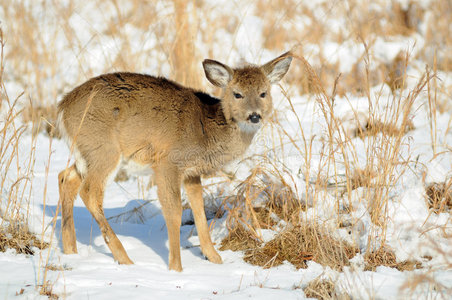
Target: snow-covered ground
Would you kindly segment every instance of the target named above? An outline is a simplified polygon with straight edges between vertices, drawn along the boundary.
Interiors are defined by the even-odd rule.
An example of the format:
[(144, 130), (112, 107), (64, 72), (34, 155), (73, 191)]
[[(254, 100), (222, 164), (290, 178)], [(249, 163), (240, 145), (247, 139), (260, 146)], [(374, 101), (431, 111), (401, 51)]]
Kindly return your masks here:
[[(412, 259), (422, 262), (422, 268), (412, 271), (404, 271), (382, 266), (373, 271), (364, 271), (362, 254), (358, 254), (341, 273), (309, 260), (307, 268), (298, 270), (288, 262), (269, 269), (251, 265), (242, 260), (243, 252), (219, 251), (224, 263), (218, 266), (203, 259), (194, 225), (182, 225), (181, 237), (183, 273), (168, 271), (168, 242), (165, 223), (160, 210), (155, 187), (147, 189), (149, 178), (131, 178), (126, 182), (112, 183), (107, 189), (104, 202), (105, 214), (135, 265), (128, 266), (116, 264), (95, 222), (78, 197), (75, 203), (74, 212), (78, 255), (63, 255), (61, 240), (61, 216), (55, 217), (58, 201), (58, 173), (68, 165), (69, 151), (65, 143), (41, 133), (34, 140), (29, 129), (20, 140), (18, 160), (26, 161), (32, 147), (36, 145), (31, 194), (27, 208), (29, 229), (42, 237), (52, 245), (33, 256), (17, 255), (13, 249), (0, 254), (0, 299), (35, 299), (41, 297), (36, 287), (48, 280), (54, 294), (71, 299), (246, 299), (305, 299), (303, 289), (315, 278), (322, 276), (336, 282), (336, 288), (356, 299), (445, 299), (452, 295), (452, 245), (451, 212), (432, 213), (426, 204), (425, 185), (432, 182), (444, 182), (452, 173), (452, 113), (451, 100), (452, 72), (439, 71), (437, 75), (440, 88), (437, 102), (446, 103), (446, 109), (436, 112), (436, 148), (433, 152), (431, 122), (429, 115), (427, 86), (415, 99), (409, 116), (414, 128), (405, 134), (399, 154), (401, 160), (409, 163), (394, 169), (394, 176), (400, 176), (388, 190), (386, 230), (382, 230), (371, 222), (371, 218), (363, 199), (367, 199), (364, 187), (351, 191), (349, 200), (355, 209), (348, 217), (356, 224), (349, 233), (338, 229), (337, 236), (354, 241), (364, 254), (374, 241), (384, 239), (400, 261)], [(306, 166), (303, 155), (291, 141), (301, 149), (306, 149), (300, 131), (300, 124), (307, 141), (312, 141), (309, 177), (319, 175), (330, 178), (337, 174), (346, 174), (340, 154), (336, 159), (337, 169), (322, 170), (327, 124), (315, 96), (311, 94), (300, 95), (296, 87), (283, 85), (290, 95), (291, 106), (278, 86), (273, 88), (274, 104), (279, 125), (275, 127), (266, 126), (256, 138), (247, 156), (252, 157), (235, 166), (236, 178), (226, 185), (221, 178), (208, 178), (205, 183), (220, 182), (222, 192), (234, 195), (236, 186), (248, 176), (251, 168), (261, 161), (254, 154), (265, 154), (287, 173), (289, 183), (300, 198), (310, 202), (308, 210), (302, 217), (326, 224), (337, 222), (336, 200), (334, 193), (320, 192), (312, 203), (304, 194), (308, 178), (304, 178)], [(264, 49), (263, 18), (249, 1), (223, 1), (219, 4), (214, 1), (206, 1), (205, 8), (220, 16), (237, 13), (241, 18), (235, 34), (224, 31), (215, 33), (213, 40), (217, 45), (212, 51), (214, 58), (227, 63), (238, 62), (242, 58), (254, 63), (262, 63), (280, 53)], [(425, 70), (423, 61), (414, 60), (407, 70), (407, 89), (393, 93), (389, 86), (381, 83), (370, 88), (370, 99), (352, 94), (340, 95), (334, 101), (335, 116), (344, 122), (345, 129), (354, 130), (357, 125), (351, 116), (368, 114), (370, 109), (383, 120), (393, 120), (386, 113), (395, 107), (397, 99), (407, 99)], [(104, 22), (115, 10), (92, 4), (80, 8), (70, 19), (83, 50), (91, 73), (110, 71), (108, 57), (117, 55), (121, 48), (117, 40), (98, 34), (92, 36), (93, 28), (98, 33), (106, 31)], [(52, 87), (60, 85), (60, 90), (42, 87), (45, 102), (57, 95), (58, 99), (78, 83), (74, 78), (80, 78), (78, 53), (67, 47), (63, 31), (53, 31), (52, 12), (37, 11), (33, 14), (46, 16), (43, 27), (62, 35), (53, 46), (56, 52), (54, 74), (48, 78)], [(329, 59), (329, 63), (338, 65), (338, 72), (350, 72), (351, 66), (367, 51), (361, 43), (349, 39), (343, 43), (327, 40), (321, 45), (303, 44), (307, 60), (315, 66), (320, 55)], [(370, 69), (377, 62), (390, 63), (400, 51), (408, 50), (414, 58), (424, 48), (426, 27), (422, 24), (418, 34), (376, 39), (370, 51)], [(170, 76), (169, 66), (160, 50), (153, 49), (157, 42), (154, 34), (144, 35), (141, 29), (128, 25), (124, 30), (129, 40), (142, 49), (149, 48), (155, 56), (138, 61), (140, 72)], [(393, 140), (379, 141), (378, 136), (374, 138), (352, 138), (344, 155), (355, 161), (354, 167), (365, 168), (370, 156), (378, 151), (368, 145), (381, 146)], [(6, 60), (4, 83), (10, 99), (15, 99), (25, 88), (31, 96), (38, 86), (28, 87), (11, 75), (13, 71)], [(208, 221), (212, 226), (211, 236), (218, 248), (221, 241), (227, 234), (226, 216)], [(346, 23), (341, 17), (334, 18), (329, 14), (328, 22), (335, 30)], [(318, 7), (321, 12), (328, 14), (324, 1), (309, 1), (309, 6)], [(10, 188), (17, 178), (17, 170), (12, 169), (7, 175)], [(3, 190), (0, 208), (4, 209), (9, 190)], [(421, 7), (426, 10), (425, 20), (429, 17), (428, 4), (433, 1), (421, 1)], [(158, 3), (157, 9), (171, 13), (171, 6)], [(44, 272), (45, 264), (54, 265), (63, 269)], [(299, 16), (297, 26), (301, 28), (310, 22)], [(118, 216), (144, 204), (138, 213)], [(273, 140), (280, 124), (286, 132)], [(14, 24), (5, 24), (4, 35), (8, 39), (8, 27)], [(185, 210), (183, 219), (191, 219), (190, 212)], [(419, 278), (424, 278), (421, 284), (409, 284)], [(403, 286), (416, 286), (412, 293)], [(0, 6), (0, 16), (9, 8)], [(152, 64), (162, 64), (155, 73)], [(389, 9), (383, 5), (373, 9)], [(2, 115), (8, 109), (2, 105)], [(200, 28), (208, 26), (200, 21)], [(292, 68), (300, 61), (294, 60)], [(410, 1), (398, 1), (405, 5)]]

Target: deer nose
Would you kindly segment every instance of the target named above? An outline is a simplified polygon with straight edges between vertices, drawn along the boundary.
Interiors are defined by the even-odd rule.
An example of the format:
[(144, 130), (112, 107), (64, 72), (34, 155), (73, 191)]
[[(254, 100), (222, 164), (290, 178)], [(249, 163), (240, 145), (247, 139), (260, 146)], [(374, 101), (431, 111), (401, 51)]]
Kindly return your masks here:
[(252, 123), (259, 123), (259, 122), (261, 118), (261, 116), (255, 112), (251, 114), (250, 114), (248, 118)]

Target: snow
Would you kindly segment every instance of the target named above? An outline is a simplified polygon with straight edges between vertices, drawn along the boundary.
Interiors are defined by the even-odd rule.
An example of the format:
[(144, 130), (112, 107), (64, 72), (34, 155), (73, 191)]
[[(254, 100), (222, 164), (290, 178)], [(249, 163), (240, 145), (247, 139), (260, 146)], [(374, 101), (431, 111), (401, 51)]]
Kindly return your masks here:
[[(421, 261), (425, 269), (406, 271), (380, 266), (373, 272), (364, 270), (363, 254), (356, 255), (342, 273), (309, 261), (307, 269), (297, 269), (287, 262), (267, 270), (244, 262), (242, 252), (219, 251), (224, 261), (221, 265), (212, 264), (202, 256), (191, 210), (183, 210), (181, 237), (183, 273), (168, 271), (168, 238), (155, 187), (147, 188), (150, 177), (132, 178), (125, 182), (110, 184), (106, 191), (104, 205), (105, 214), (135, 265), (128, 266), (116, 264), (95, 222), (78, 197), (75, 202), (74, 212), (78, 254), (66, 255), (62, 252), (61, 217), (57, 216), (53, 232), (53, 223), (58, 205), (58, 173), (72, 162), (65, 143), (41, 133), (34, 139), (28, 129), (21, 138), (18, 157), (21, 168), (8, 170), (6, 186), (10, 186), (25, 169), (30, 157), (30, 148), (35, 147), (32, 186), (28, 186), (25, 195), (31, 189), (28, 223), (30, 230), (51, 243), (50, 247), (33, 256), (19, 255), (12, 250), (0, 253), (0, 299), (47, 299), (39, 294), (37, 287), (47, 281), (51, 283), (52, 292), (69, 299), (122, 299), (127, 297), (135, 299), (305, 299), (303, 288), (318, 276), (331, 279), (354, 299), (432, 298), (452, 288), (450, 212), (435, 214), (428, 210), (424, 185), (435, 182), (443, 182), (451, 177), (452, 151), (451, 110), (438, 111), (436, 118), (437, 149), (433, 153), (426, 89), (416, 99), (410, 117), (415, 128), (406, 134), (400, 155), (401, 159), (409, 162), (396, 185), (388, 187), (387, 228), (385, 232), (373, 224), (365, 202), (367, 190), (361, 187), (350, 192), (347, 202), (355, 208), (353, 214), (340, 216), (352, 226), (336, 231), (336, 235), (346, 240), (355, 241), (363, 253), (372, 247), (369, 241), (380, 241), (384, 237), (399, 261), (414, 259)], [(272, 91), (276, 115), (281, 126), (287, 133), (281, 144), (273, 139), (276, 129), (266, 125), (258, 135), (244, 160), (229, 166), (236, 178), (230, 183), (219, 183), (221, 178), (204, 179), (209, 197), (207, 211), (212, 238), (217, 248), (227, 233), (227, 215), (215, 220), (208, 206), (219, 205), (221, 196), (235, 194), (237, 185), (248, 177), (251, 167), (266, 162), (252, 154), (264, 154), (280, 170), (284, 179), (294, 192), (309, 207), (301, 218), (332, 226), (337, 220), (337, 201), (332, 191), (318, 191), (314, 198), (305, 191), (313, 187), (305, 181), (315, 181), (318, 177), (345, 177), (342, 154), (362, 168), (366, 165), (369, 153), (376, 150), (368, 147), (369, 139), (354, 138), (352, 142), (356, 156), (348, 149), (337, 155), (338, 170), (324, 169), (323, 140), (327, 127), (322, 111), (312, 95), (294, 95), (291, 99), (296, 115), (291, 109), (280, 88), (275, 86)], [(55, 11), (33, 11), (38, 16), (42, 16), (48, 40), (53, 35), (59, 36), (55, 47), (57, 71), (45, 75), (47, 80), (60, 86), (73, 86), (89, 75), (110, 71), (111, 62), (121, 51), (121, 41), (105, 34), (107, 21), (115, 13), (111, 7), (85, 2), (76, 8), (85, 14), (75, 13), (69, 19), (69, 24), (78, 30), (79, 49), (69, 49), (62, 28), (54, 28)], [(219, 29), (213, 38), (219, 44), (211, 51), (217, 58), (227, 63), (238, 63), (244, 60), (262, 64), (278, 54), (263, 48), (265, 22), (248, 1), (224, 1), (220, 4), (210, 1), (206, 5), (216, 17), (234, 13), (240, 14), (240, 23), (234, 33)], [(389, 86), (385, 83), (371, 87), (369, 98), (350, 94), (334, 99), (335, 116), (342, 121), (344, 131), (349, 133), (366, 124), (366, 115), (370, 107), (381, 120), (391, 120), (394, 116), (388, 113), (388, 107), (394, 109), (394, 101), (407, 99), (406, 90), (394, 96)], [(158, 41), (152, 27), (147, 34), (140, 28), (127, 24), (122, 30), (134, 48), (147, 51), (150, 57), (140, 57), (137, 62), (140, 71), (156, 75), (170, 75), (170, 69), (166, 54), (156, 50)], [(339, 65), (339, 71), (346, 73), (365, 52), (363, 44), (349, 40), (343, 43), (327, 40), (321, 45), (307, 43), (302, 46), (308, 61), (315, 65), (320, 55), (327, 58), (329, 63)], [(420, 35), (407, 37), (375, 38), (371, 54), (371, 69), (378, 63), (389, 63), (402, 51), (409, 51), (414, 58), (426, 43)], [(401, 289), (408, 281), (426, 273), (437, 282), (434, 288), (427, 281), (417, 287), (412, 295)], [(407, 86), (413, 88), (423, 74), (424, 64), (414, 61), (408, 71)], [(22, 83), (5, 75), (5, 88), (11, 100), (17, 98), (23, 90)], [(311, 0), (305, 5), (314, 9), (320, 20), (325, 20), (328, 0)], [(452, 85), (452, 73), (440, 71), (438, 83), (445, 90)], [(43, 87), (46, 102), (53, 103), (57, 92), (59, 100), (64, 92)], [(304, 174), (307, 161), (299, 149), (311, 151), (309, 174)], [(263, 241), (270, 241), (277, 232), (270, 230), (261, 230)], [(172, 6), (158, 1), (158, 9), (165, 14), (172, 13)], [(311, 20), (299, 15), (296, 26), (302, 28), (310, 24)], [(337, 29), (344, 24), (344, 20), (334, 18), (326, 22)], [(46, 264), (61, 266), (64, 270), (43, 272)], [(84, 51), (86, 71), (78, 60), (80, 51)], [(2, 190), (0, 196), (4, 200), (9, 191)], [(5, 210), (5, 201), (0, 201), (0, 212)], [(375, 145), (385, 144), (377, 135)], [(297, 148), (286, 136), (295, 138)], [(210, 25), (205, 22), (201, 22), (200, 29)], [(422, 8), (432, 1), (421, 1)], [(139, 207), (138, 213), (127, 213)], [(32, 95), (36, 87), (27, 91)], [(398, 1), (406, 6), (409, 1)], [(2, 106), (2, 119), (6, 109)], [(306, 139), (300, 136), (301, 129)]]

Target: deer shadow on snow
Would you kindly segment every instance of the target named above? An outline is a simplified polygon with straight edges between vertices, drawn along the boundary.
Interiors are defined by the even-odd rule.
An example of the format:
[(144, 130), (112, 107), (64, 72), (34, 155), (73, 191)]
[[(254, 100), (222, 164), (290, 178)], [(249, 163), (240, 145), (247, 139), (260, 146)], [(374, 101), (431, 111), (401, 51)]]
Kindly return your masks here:
[[(132, 259), (135, 263), (140, 262), (145, 262), (151, 260), (142, 259), (143, 255), (143, 251), (150, 252), (147, 257), (157, 255), (166, 264), (168, 264), (168, 236), (165, 222), (160, 208), (152, 201), (137, 199), (128, 201), (124, 207), (104, 208), (105, 215), (110, 225), (126, 248), (131, 253)], [(102, 235), (98, 225), (81, 200), (77, 199), (73, 208), (77, 242), (80, 250), (80, 244), (87, 246), (91, 246), (94, 251), (114, 258), (103, 239), (98, 240)], [(191, 251), (193, 255), (202, 259), (206, 259), (202, 253), (199, 245), (193, 245), (188, 239), (195, 231), (192, 213), (190, 209), (185, 209), (183, 213), (181, 229), (181, 246), (182, 250), (187, 249)], [(58, 241), (59, 248), (63, 249), (61, 230), (61, 209), (55, 225), (55, 235)], [(57, 205), (46, 205), (45, 212), (47, 216), (53, 217), (57, 209)], [(138, 245), (137, 241), (131, 241), (130, 237), (139, 241), (142, 245)], [(134, 253), (139, 253), (139, 256), (134, 256)], [(44, 209), (43, 204), (40, 208)]]

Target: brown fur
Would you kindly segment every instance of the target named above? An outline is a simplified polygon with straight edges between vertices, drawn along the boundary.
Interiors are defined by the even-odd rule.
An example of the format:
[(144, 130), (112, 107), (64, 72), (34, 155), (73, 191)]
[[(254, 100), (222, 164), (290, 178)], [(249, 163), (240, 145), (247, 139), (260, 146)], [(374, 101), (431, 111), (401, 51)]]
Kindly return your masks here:
[[(180, 196), (180, 184), (184, 185), (193, 212), (202, 250), (209, 260), (215, 263), (222, 262), (211, 241), (204, 211), (200, 176), (214, 172), (229, 162), (241, 156), (250, 144), (262, 120), (267, 118), (272, 108), (270, 85), (282, 78), (289, 68), (291, 58), (290, 53), (286, 53), (261, 67), (249, 66), (234, 70), (214, 60), (204, 60), (204, 67), (207, 78), (214, 84), (223, 88), (223, 98), (219, 100), (166, 79), (141, 74), (125, 73), (105, 74), (91, 79), (67, 94), (58, 106), (59, 127), (76, 159), (76, 163), (60, 173), (59, 178), (62, 214), (63, 247), (65, 253), (77, 253), (72, 207), (78, 192), (86, 206), (98, 223), (105, 240), (115, 259), (120, 263), (128, 264), (132, 263), (119, 240), (109, 225), (103, 213), (103, 195), (108, 179), (114, 176), (119, 168), (129, 163), (153, 170), (159, 198), (167, 225), (169, 240), (169, 269), (182, 271), (180, 256), (179, 234), (182, 210)], [(238, 93), (242, 98), (236, 99)]]

